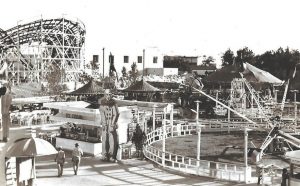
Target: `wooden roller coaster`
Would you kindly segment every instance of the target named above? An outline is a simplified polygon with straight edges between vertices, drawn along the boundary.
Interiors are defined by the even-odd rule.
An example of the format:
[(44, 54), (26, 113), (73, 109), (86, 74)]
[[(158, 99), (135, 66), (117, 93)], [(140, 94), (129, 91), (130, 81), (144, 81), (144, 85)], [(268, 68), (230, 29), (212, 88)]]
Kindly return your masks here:
[(36, 82), (43, 81), (49, 71), (51, 65), (56, 65), (60, 70), (64, 70), (65, 74), (63, 81), (73, 81), (78, 80), (81, 66), (84, 59), (85, 27), (83, 23), (78, 20), (74, 21), (65, 18), (47, 19), (41, 19), (27, 23), (21, 24), (7, 30), (0, 29), (0, 61), (2, 64), (6, 62), (8, 65), (8, 75), (7, 80), (11, 82), (18, 82), (25, 81)]

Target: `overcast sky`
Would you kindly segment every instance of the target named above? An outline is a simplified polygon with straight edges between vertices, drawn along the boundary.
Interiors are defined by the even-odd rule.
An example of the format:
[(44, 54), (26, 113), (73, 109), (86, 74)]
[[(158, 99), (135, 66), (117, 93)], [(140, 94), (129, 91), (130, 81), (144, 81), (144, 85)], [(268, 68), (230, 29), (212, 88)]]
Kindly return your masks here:
[(91, 54), (96, 53), (101, 54), (102, 47), (119, 49), (126, 48), (137, 48), (158, 47), (163, 54), (175, 54), (188, 55), (192, 54), (203, 55), (211, 55), (218, 58), (228, 47), (235, 51), (245, 46), (247, 46), (257, 54), (260, 54), (267, 50), (276, 49), (281, 46), (300, 50), (300, 2), (289, 0), (282, 1), (274, 0), (105, 0), (11, 0), (1, 1), (0, 22), (1, 29), (7, 29), (16, 25), (18, 20), (39, 18), (41, 14), (44, 18), (53, 17), (61, 17), (64, 13), (69, 16), (78, 18), (85, 23), (87, 31), (86, 50), (87, 54), (87, 58), (91, 58)]

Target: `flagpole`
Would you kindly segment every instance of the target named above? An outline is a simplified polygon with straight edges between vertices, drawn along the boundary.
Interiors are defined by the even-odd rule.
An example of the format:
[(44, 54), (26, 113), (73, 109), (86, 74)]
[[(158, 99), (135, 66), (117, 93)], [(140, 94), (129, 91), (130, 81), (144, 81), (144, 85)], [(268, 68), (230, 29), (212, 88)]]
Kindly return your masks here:
[(142, 80), (144, 80), (144, 72), (145, 58), (145, 49), (143, 49), (143, 67), (142, 76)]

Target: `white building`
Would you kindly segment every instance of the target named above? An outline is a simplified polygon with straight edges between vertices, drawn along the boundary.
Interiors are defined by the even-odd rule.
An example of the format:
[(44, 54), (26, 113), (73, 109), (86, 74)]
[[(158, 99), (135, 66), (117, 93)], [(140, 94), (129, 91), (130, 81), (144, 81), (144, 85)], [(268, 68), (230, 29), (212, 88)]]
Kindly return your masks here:
[[(136, 62), (138, 71), (142, 72), (143, 68), (143, 61), (144, 63), (144, 68), (163, 68), (163, 55), (158, 48), (153, 47), (151, 48), (144, 48), (146, 49), (141, 48), (135, 49), (135, 50), (123, 48), (124, 49), (105, 48), (104, 51), (104, 74), (108, 76), (110, 64), (109, 63), (109, 59), (110, 53), (113, 57), (114, 65), (119, 76), (121, 75), (121, 71), (124, 65), (124, 68), (125, 66), (127, 72), (131, 70), (131, 65), (135, 62)], [(97, 55), (99, 55), (99, 62), (100, 66), (99, 71), (100, 74), (103, 74), (103, 50), (102, 53)], [(143, 55), (144, 57), (146, 59), (143, 59)]]

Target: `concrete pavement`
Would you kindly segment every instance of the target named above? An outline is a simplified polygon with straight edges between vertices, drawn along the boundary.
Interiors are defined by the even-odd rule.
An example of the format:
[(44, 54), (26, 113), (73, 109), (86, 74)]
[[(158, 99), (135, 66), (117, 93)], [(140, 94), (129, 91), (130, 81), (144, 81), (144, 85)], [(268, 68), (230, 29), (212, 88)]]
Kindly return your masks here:
[[(67, 155), (67, 157), (63, 175), (62, 177), (57, 177), (57, 173), (56, 162), (54, 162), (54, 156), (50, 156), (39, 158), (38, 157), (36, 162), (37, 174), (36, 184), (39, 186), (79, 186), (83, 185), (90, 186), (100, 186), (131, 185), (145, 185), (149, 186), (152, 185), (159, 186), (174, 185), (181, 186), (185, 185), (206, 186), (215, 186), (246, 185), (241, 183), (227, 182), (205, 177), (189, 175), (162, 169), (160, 167), (153, 164), (149, 161), (142, 161), (134, 159), (123, 160), (117, 163), (113, 163), (101, 161), (99, 157), (83, 157), (78, 173), (78, 175), (74, 175), (70, 155)], [(250, 185), (256, 185), (255, 183)]]

